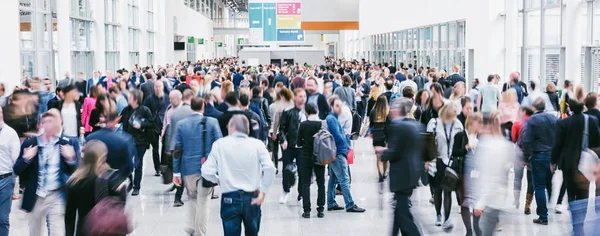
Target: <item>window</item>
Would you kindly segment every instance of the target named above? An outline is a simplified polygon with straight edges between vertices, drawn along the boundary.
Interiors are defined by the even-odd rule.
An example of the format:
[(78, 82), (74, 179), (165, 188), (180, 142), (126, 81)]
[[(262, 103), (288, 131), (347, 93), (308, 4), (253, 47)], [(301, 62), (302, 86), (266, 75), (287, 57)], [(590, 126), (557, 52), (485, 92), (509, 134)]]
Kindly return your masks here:
[(190, 61), (196, 61), (196, 44), (194, 43), (186, 43), (187, 47), (187, 60)]
[(600, 46), (600, 27), (597, 26), (600, 26), (600, 1), (594, 1), (593, 4), (593, 24), (592, 22), (593, 30), (592, 35), (593, 39), (592, 44), (595, 46)]
[(154, 1), (152, 0), (147, 0), (147, 3), (148, 11), (153, 11), (154, 7)]
[(120, 67), (120, 53), (118, 52), (111, 52), (107, 51), (105, 61), (106, 59), (106, 69), (110, 71), (115, 71), (119, 69)]
[(150, 52), (154, 51), (154, 34), (155, 33), (151, 32), (146, 33), (148, 34), (148, 51)]
[(129, 55), (130, 66), (133, 67), (137, 64), (139, 65), (139, 52), (130, 52)]
[(129, 31), (129, 47), (130, 51), (139, 51), (139, 30), (134, 29), (130, 28)]
[(116, 0), (105, 0), (105, 22), (110, 23), (115, 23), (115, 25), (118, 21), (118, 13), (117, 8), (118, 10), (118, 1)]
[(147, 55), (147, 64), (150, 65), (154, 65), (154, 53), (152, 52), (148, 52)]
[(93, 66), (93, 52), (85, 51), (72, 51), (71, 54), (71, 75), (73, 76), (77, 75), (77, 73), (81, 72), (84, 74), (84, 78), (88, 78), (92, 76)]
[(135, 3), (138, 1), (133, 0), (129, 0), (128, 9), (129, 7), (129, 26), (131, 27), (135, 27), (135, 28), (139, 27), (139, 8), (137, 4)]
[(56, 73), (53, 67), (54, 61), (54, 55), (57, 43), (52, 39), (56, 37), (57, 28), (56, 25), (51, 23), (56, 23), (56, 7), (50, 7), (47, 0), (20, 0), (19, 4), (19, 45), (21, 58), (20, 62), (21, 66), (22, 79), (32, 78), (34, 76), (47, 76), (54, 78)]
[(154, 21), (153, 23), (154, 19), (153, 12), (148, 12), (148, 31), (153, 31), (154, 29)]
[(92, 7), (90, 3), (90, 0), (71, 0), (71, 15), (72, 17), (91, 18), (92, 12)]
[(107, 25), (105, 26), (106, 46), (106, 51), (118, 51), (119, 34), (119, 27), (114, 25)]
[(72, 34), (71, 49), (74, 50), (87, 51), (91, 50), (92, 26), (92, 22), (83, 20), (72, 19)]

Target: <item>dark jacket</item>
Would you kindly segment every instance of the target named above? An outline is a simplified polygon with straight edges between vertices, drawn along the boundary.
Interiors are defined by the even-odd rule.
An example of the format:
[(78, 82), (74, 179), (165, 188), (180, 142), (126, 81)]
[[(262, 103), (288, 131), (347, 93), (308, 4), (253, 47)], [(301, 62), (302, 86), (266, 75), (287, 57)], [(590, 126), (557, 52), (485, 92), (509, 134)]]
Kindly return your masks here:
[[(147, 129), (154, 127), (152, 120), (152, 114), (148, 108), (142, 105), (135, 109), (130, 106), (125, 107), (121, 113), (122, 119), (121, 119), (123, 130), (131, 135), (136, 145), (148, 145), (150, 142), (148, 135)], [(133, 127), (134, 122), (139, 122), (141, 127), (139, 130)]]
[(545, 152), (549, 153), (551, 152), (556, 140), (556, 128), (558, 120), (554, 115), (548, 113), (542, 112), (538, 112), (530, 117), (526, 124), (527, 128), (523, 138), (523, 153), (525, 157), (531, 157), (533, 154)]
[(271, 118), (269, 114), (269, 104), (266, 98), (262, 97), (255, 97), (251, 99), (251, 103), (256, 105), (260, 110), (264, 118), (267, 125), (271, 124)]
[[(20, 154), (13, 168), (14, 173), (22, 178), (27, 180), (24, 193), (23, 194), (21, 209), (27, 212), (32, 212), (38, 197), (37, 193), (39, 172), (39, 153), (41, 153), (43, 148), (38, 145), (38, 154), (28, 161), (26, 161), (23, 157), (24, 148), (32, 146), (37, 146), (38, 142), (38, 137), (33, 137), (25, 140), (21, 146)], [(77, 164), (80, 159), (80, 149), (79, 142), (77, 137), (71, 137), (63, 135), (60, 137), (57, 145), (69, 145), (73, 146), (75, 153), (74, 163), (68, 163), (62, 155), (60, 157), (61, 159), (59, 181), (63, 186), (77, 167)]]
[(592, 116), (596, 117), (600, 124), (600, 110), (596, 108), (592, 108), (585, 112), (584, 113), (589, 115)]
[(560, 111), (559, 98), (559, 97), (557, 92), (551, 93), (547, 92), (547, 94), (552, 105), (555, 111), (559, 112)]
[(317, 96), (317, 100), (316, 104), (318, 109), (319, 114), (318, 115), (320, 120), (325, 120), (329, 112), (329, 106), (327, 100), (325, 96), (319, 93), (315, 93), (317, 94), (308, 95), (306, 102), (307, 105), (311, 100), (311, 97), (316, 96)]
[(170, 104), (169, 96), (165, 94), (163, 97), (159, 97), (153, 94), (147, 98), (146, 98), (144, 102), (144, 106), (148, 108), (151, 111), (153, 119), (152, 121), (155, 126), (156, 129), (161, 130), (163, 126), (164, 117), (166, 112), (167, 108)]
[(282, 82), (285, 87), (288, 88), (289, 88), (289, 78), (287, 76), (280, 74), (281, 75), (277, 75), (274, 80), (273, 87), (275, 87), (275, 86), (278, 82)]
[[(77, 102), (79, 101), (74, 101), (76, 110), (77, 126), (77, 133), (83, 126), (83, 125), (81, 121), (81, 110), (82, 108), (81, 103)], [(59, 101), (56, 108), (60, 111), (62, 111), (63, 103), (64, 105), (64, 100), (60, 100), (62, 101)]]
[(298, 135), (297, 146), (302, 147), (302, 158), (306, 161), (301, 161), (298, 163), (309, 164), (315, 164), (313, 149), (314, 145), (314, 135), (321, 129), (323, 121), (306, 120), (300, 123), (299, 131)]
[(145, 99), (150, 96), (153, 95), (154, 95), (154, 80), (149, 80), (139, 86), (141, 91), (142, 91), (143, 95), (143, 99)]
[(48, 111), (49, 110), (53, 108), (59, 109), (58, 108), (59, 104), (61, 100), (59, 100), (58, 96), (55, 96), (55, 97), (49, 100), (47, 104)]
[(461, 82), (466, 83), (466, 82), (464, 77), (458, 74), (453, 74), (449, 76), (448, 79), (451, 80), (451, 85), (454, 86), (457, 82)]
[(106, 145), (108, 153), (107, 152), (106, 162), (112, 169), (116, 169), (120, 176), (123, 180), (131, 174), (133, 170), (133, 158), (136, 153), (135, 146), (131, 144), (135, 141), (129, 133), (118, 133), (108, 128), (103, 128), (85, 137), (88, 140), (98, 140), (102, 142)]
[(244, 80), (244, 76), (243, 75), (239, 73), (235, 73), (233, 76), (233, 81), (234, 89), (236, 92), (239, 88), (242, 80)]
[(217, 119), (224, 113), (218, 110), (211, 104), (206, 104), (205, 109), (203, 115)]
[[(556, 128), (556, 141), (552, 152), (551, 163), (556, 164), (563, 170), (578, 170), (579, 160), (581, 155), (584, 124), (584, 117), (580, 112), (558, 122), (558, 128)], [(600, 146), (600, 142), (598, 126), (598, 121), (596, 117), (592, 115), (588, 115), (589, 119), (588, 121), (589, 135), (588, 137), (589, 143), (588, 147), (592, 148)], [(527, 122), (529, 124), (531, 121), (531, 117)]]
[(183, 94), (185, 90), (190, 89), (192, 88), (187, 84), (185, 83), (182, 83), (178, 85), (174, 88), (178, 90)]
[(300, 124), (300, 114), (301, 110), (296, 107), (290, 109), (283, 112), (280, 119), (279, 132), (279, 140), (282, 144), (285, 141), (287, 141), (288, 148), (296, 147), (297, 142), (298, 138), (298, 131)]
[(466, 120), (466, 119), (465, 115), (461, 112), (457, 117), (457, 118), (461, 123), (464, 126), (462, 127), (467, 127), (465, 126)]
[[(239, 114), (246, 116), (248, 120), (248, 122), (251, 122), (253, 116), (251, 111), (246, 111), (239, 109), (231, 109), (231, 108), (225, 112), (219, 117), (218, 118), (219, 125), (223, 136), (224, 137), (228, 135), (228, 130), (227, 126), (232, 117)], [(253, 131), (251, 126), (249, 132), (249, 136), (255, 138), (259, 139), (259, 133)]]
[(143, 75), (139, 75), (139, 85), (137, 86), (135, 85), (137, 74), (134, 72), (130, 78), (128, 79), (128, 83), (129, 87), (135, 88), (139, 88), (141, 84), (145, 83), (145, 79)]
[(392, 121), (390, 126), (391, 132), (388, 143), (388, 149), (384, 151), (381, 157), (382, 161), (390, 161), (390, 169), (389, 173), (390, 179), (390, 191), (397, 193), (410, 194), (415, 187), (417, 187), (419, 179), (424, 170), (424, 165), (421, 154), (423, 142), (419, 135), (422, 130), (422, 125), (415, 121), (410, 119), (404, 118), (405, 119)]

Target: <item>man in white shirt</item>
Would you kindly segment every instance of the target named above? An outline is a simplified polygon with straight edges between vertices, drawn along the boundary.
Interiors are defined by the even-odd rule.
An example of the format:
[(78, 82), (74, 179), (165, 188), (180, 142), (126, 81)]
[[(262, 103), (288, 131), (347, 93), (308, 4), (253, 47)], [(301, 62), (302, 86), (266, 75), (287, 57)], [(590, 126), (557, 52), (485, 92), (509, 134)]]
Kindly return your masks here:
[(4, 123), (3, 116), (2, 107), (0, 107), (0, 235), (9, 235), (9, 218), (12, 202), (12, 195), (14, 186), (13, 169), (14, 164), (19, 155), (20, 149), (20, 145), (19, 138), (15, 130)]
[(206, 162), (202, 165), (201, 174), (204, 179), (213, 183), (219, 182), (222, 194), (221, 203), (221, 218), (223, 222), (224, 235), (241, 235), (241, 226), (243, 222), (246, 235), (258, 235), (260, 224), (261, 211), (260, 206), (263, 202), (266, 194), (275, 176), (275, 168), (265, 145), (259, 140), (248, 137), (249, 127), (249, 120), (243, 115), (234, 115), (230, 120), (227, 127), (229, 135), (214, 142), (212, 149)]

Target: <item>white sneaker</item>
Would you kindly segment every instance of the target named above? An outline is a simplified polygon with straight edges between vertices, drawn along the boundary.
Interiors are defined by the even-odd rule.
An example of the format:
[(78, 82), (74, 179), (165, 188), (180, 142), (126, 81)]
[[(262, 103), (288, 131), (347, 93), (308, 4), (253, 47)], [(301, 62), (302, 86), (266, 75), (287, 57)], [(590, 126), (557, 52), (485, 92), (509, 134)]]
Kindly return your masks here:
[(562, 214), (563, 210), (562, 204), (557, 204), (555, 208), (555, 213), (558, 214)]
[(287, 201), (289, 197), (289, 193), (285, 193), (285, 191), (281, 196), (279, 200), (280, 205), (281, 204), (285, 204)]
[(442, 229), (446, 232), (448, 232), (452, 230), (454, 226), (453, 225), (450, 219), (446, 220), (442, 226)]
[(442, 225), (441, 216), (439, 215), (437, 215), (435, 223), (435, 226), (440, 226)]

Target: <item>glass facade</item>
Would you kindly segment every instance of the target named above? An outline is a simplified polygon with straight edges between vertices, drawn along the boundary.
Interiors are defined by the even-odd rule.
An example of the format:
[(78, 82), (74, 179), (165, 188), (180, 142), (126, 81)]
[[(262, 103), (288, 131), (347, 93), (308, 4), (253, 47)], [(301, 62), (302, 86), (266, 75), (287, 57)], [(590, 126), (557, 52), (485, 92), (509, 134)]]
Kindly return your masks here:
[(90, 18), (92, 13), (91, 9), (90, 0), (72, 0), (71, 3), (71, 67), (71, 77), (75, 78), (78, 73), (83, 73), (85, 79), (86, 78), (91, 77), (94, 63), (94, 49), (91, 42), (94, 35), (92, 24), (94, 20)]
[(106, 36), (105, 45), (105, 61), (106, 69), (110, 71), (115, 71), (119, 69), (120, 61), (120, 52), (119, 45), (120, 29), (118, 16), (118, 12), (119, 0), (105, 0), (105, 38)]
[(223, 18), (223, 7), (219, 6), (216, 0), (184, 0), (184, 4), (194, 10), (200, 13), (206, 17), (210, 19), (218, 19)]
[(56, 38), (57, 27), (55, 0), (51, 1), (43, 0), (19, 0), (19, 25), (20, 31), (19, 36), (21, 56), (21, 79), (27, 79), (31, 78), (35, 75), (54, 78), (56, 71), (54, 61), (54, 54), (56, 53), (57, 45), (53, 39)]
[(147, 64), (149, 65), (153, 65), (154, 63), (154, 44), (155, 40), (154, 25), (154, 0), (147, 0), (147, 7), (148, 5), (147, 12), (148, 18), (147, 37), (148, 41), (147, 43), (148, 47), (147, 54)]
[(128, 41), (129, 39), (129, 66), (132, 67), (139, 64), (139, 42), (140, 38), (139, 19), (139, 0), (128, 0), (129, 18)]

